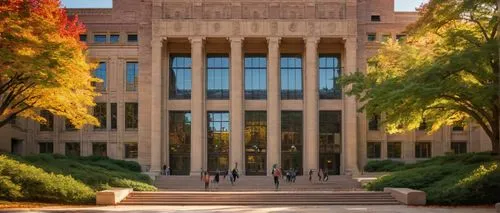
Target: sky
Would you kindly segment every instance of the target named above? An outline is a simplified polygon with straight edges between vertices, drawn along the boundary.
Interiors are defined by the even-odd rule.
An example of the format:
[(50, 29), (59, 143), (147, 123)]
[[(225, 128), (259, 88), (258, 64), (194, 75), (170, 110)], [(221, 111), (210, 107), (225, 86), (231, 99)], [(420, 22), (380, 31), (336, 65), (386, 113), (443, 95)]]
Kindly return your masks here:
[[(110, 8), (112, 5), (112, 0), (62, 0), (63, 4), (68, 8)], [(428, 1), (426, 0), (396, 0), (396, 5), (395, 7), (396, 11), (413, 11), (424, 2)]]

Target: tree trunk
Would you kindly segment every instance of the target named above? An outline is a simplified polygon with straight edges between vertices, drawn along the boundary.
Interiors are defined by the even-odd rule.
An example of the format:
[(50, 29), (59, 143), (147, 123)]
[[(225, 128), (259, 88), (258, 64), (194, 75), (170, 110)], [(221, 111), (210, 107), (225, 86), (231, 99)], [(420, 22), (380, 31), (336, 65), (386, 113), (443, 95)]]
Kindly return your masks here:
[(500, 153), (500, 129), (499, 131), (498, 127), (494, 133), (494, 139), (493, 137), (491, 141), (492, 143), (492, 154), (495, 155), (499, 155)]

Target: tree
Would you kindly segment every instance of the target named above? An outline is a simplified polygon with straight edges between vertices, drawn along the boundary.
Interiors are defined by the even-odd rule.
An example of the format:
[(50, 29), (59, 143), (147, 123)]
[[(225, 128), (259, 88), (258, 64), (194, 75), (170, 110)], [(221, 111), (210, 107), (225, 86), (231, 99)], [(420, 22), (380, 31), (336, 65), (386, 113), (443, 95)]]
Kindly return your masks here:
[(499, 39), (497, 31), (499, 26), (498, 7), (495, 0), (432, 0), (419, 9), (420, 18), (407, 29), (408, 37), (404, 42), (390, 41), (384, 44), (376, 55), (370, 59), (367, 74), (358, 72), (341, 78), (340, 84), (347, 88), (347, 94), (356, 96), (361, 105), (360, 110), (370, 114), (383, 114), (387, 132), (396, 133), (417, 129), (424, 120), (430, 134), (444, 125), (464, 124), (473, 121), (481, 126), (491, 140), (494, 154), (500, 153), (500, 142), (499, 55)]
[(98, 125), (98, 121), (89, 113), (89, 109), (94, 105), (95, 92), (92, 83), (100, 81), (92, 77), (91, 71), (95, 66), (87, 61), (85, 44), (79, 41), (79, 35), (86, 30), (77, 18), (69, 19), (64, 9), (60, 9), (60, 0), (0, 0), (0, 128), (16, 117), (29, 118), (41, 122), (46, 122), (44, 118), (39, 115), (38, 111), (44, 109), (54, 114), (68, 118), (75, 126), (79, 128), (86, 124)]

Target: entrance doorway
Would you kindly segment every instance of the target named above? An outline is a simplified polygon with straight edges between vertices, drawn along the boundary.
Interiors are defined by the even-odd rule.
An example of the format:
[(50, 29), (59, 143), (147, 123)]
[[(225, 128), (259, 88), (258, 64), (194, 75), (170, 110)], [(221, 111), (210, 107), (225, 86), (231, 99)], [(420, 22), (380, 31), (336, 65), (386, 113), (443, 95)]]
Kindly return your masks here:
[(327, 171), (329, 175), (340, 175), (340, 171), (341, 137), (341, 111), (320, 111), (319, 127), (320, 131), (319, 144), (319, 167)]

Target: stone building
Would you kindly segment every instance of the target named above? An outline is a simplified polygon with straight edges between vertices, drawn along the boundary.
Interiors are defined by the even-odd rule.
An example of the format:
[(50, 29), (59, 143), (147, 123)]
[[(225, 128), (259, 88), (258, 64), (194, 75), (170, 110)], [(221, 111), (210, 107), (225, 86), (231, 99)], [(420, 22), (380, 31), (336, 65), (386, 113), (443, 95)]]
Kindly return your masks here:
[(159, 172), (162, 165), (170, 165), (175, 175), (198, 175), (200, 169), (219, 170), (237, 167), (244, 175), (269, 175), (274, 164), (303, 171), (325, 167), (332, 174), (359, 173), (369, 159), (395, 159), (409, 162), (451, 152), (472, 152), (492, 149), (489, 140), (479, 127), (472, 125), (464, 127), (446, 127), (431, 136), (419, 131), (398, 135), (388, 135), (380, 129), (379, 117), (358, 113), (356, 99), (345, 96), (335, 80), (342, 74), (366, 70), (367, 59), (374, 54), (383, 41), (389, 39), (405, 39), (404, 28), (417, 19), (417, 12), (394, 12), (394, 0), (114, 0), (112, 9), (69, 9), (69, 15), (77, 14), (89, 30), (80, 39), (90, 47), (89, 57), (100, 64), (94, 75), (105, 81), (97, 86), (103, 95), (97, 98), (94, 113), (104, 125), (76, 130), (64, 120), (43, 112), (50, 122), (48, 126), (20, 119), (0, 130), (0, 150), (23, 154), (50, 152), (71, 155), (106, 155), (113, 158), (138, 161), (146, 172)]

